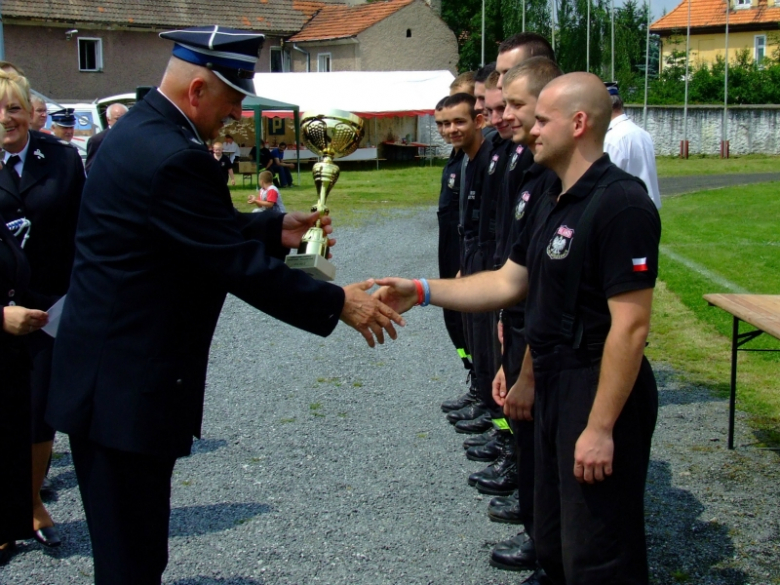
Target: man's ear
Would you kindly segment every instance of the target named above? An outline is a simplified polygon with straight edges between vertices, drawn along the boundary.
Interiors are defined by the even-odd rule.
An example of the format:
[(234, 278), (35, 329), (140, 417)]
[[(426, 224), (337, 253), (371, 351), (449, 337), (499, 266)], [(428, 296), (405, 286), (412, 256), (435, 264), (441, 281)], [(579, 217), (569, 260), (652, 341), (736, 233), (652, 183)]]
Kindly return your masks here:
[(485, 118), (483, 114), (481, 113), (477, 113), (475, 117), (475, 124), (478, 129), (482, 129), (484, 127), (485, 123)]
[(589, 125), (588, 115), (582, 111), (577, 111), (573, 116), (572, 121), (573, 137), (578, 138), (582, 137), (587, 130)]
[(205, 93), (207, 88), (205, 80), (199, 77), (195, 77), (190, 83), (188, 90), (188, 98), (189, 102), (192, 107), (197, 107)]

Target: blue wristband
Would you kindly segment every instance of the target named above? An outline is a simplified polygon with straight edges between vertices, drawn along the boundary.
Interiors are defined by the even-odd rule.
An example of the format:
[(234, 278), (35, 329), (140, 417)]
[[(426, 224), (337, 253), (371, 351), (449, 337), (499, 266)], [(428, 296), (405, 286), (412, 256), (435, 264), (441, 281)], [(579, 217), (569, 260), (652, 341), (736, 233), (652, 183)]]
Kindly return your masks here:
[(430, 298), (431, 294), (429, 285), (426, 279), (422, 278), (421, 277), (420, 281), (423, 287), (424, 293), (424, 299), (420, 306), (428, 306), (430, 303)]

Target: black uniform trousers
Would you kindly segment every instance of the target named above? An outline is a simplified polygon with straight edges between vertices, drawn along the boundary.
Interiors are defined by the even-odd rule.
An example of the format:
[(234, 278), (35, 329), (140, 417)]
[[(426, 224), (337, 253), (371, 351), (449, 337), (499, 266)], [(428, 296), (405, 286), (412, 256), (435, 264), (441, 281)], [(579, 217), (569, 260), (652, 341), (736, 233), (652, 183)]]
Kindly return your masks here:
[[(534, 479), (535, 475), (534, 451), (534, 421), (521, 421), (509, 419), (515, 442), (519, 480), (518, 484), (519, 496), (520, 518), (527, 534), (533, 536)], [(526, 349), (526, 345), (523, 314), (504, 311), (502, 315), (502, 321), (504, 333), (504, 344), (502, 358), (502, 365), (506, 379), (507, 390), (511, 388), (516, 382), (520, 373)]]
[[(482, 313), (464, 313), (464, 320), (467, 344), (471, 352), (473, 368), (473, 385), (478, 390), (478, 394), (488, 407), (494, 417), (502, 416), (501, 411), (492, 396), (492, 383), (496, 373), (494, 352), (495, 322), (493, 311)], [(492, 267), (494, 248), (487, 248), (474, 237), (465, 237), (463, 241), (463, 276), (470, 275), (485, 270), (488, 265)]]
[(70, 446), (91, 540), (95, 575), (95, 585), (159, 585), (168, 560), (168, 540), (170, 509), (171, 478), (176, 458), (172, 456), (157, 456), (133, 453), (106, 448), (83, 436), (70, 435)]
[(535, 437), (536, 441), (535, 530), (536, 549), (540, 564), (555, 584), (562, 585), (647, 585), (649, 581), (644, 524), (644, 490), (650, 455), (651, 440), (657, 416), (658, 398), (656, 382), (649, 362), (643, 357), (637, 380), (613, 430), (614, 449), (613, 474), (603, 481), (592, 484), (578, 483), (573, 475), (575, 443), (586, 426), (597, 388), (603, 347), (599, 345), (589, 350), (559, 346), (542, 356), (532, 351), (535, 380)]
[[(439, 226), (439, 233), (438, 254), (440, 278), (454, 278), (460, 268), (460, 237), (458, 233), (458, 201), (456, 198), (448, 208), (438, 210), (437, 215)], [(456, 311), (444, 309), (443, 314), (447, 332), (467, 370), (471, 372), (471, 365), (469, 349), (466, 338), (463, 313)]]

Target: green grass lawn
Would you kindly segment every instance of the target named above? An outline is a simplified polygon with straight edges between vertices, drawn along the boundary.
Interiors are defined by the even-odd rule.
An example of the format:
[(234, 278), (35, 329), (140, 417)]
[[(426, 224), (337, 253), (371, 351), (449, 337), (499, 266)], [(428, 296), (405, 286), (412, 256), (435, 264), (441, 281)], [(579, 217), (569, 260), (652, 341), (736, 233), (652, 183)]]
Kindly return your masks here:
[(658, 177), (665, 177), (699, 175), (708, 175), (738, 173), (759, 173), (780, 172), (780, 157), (763, 155), (748, 155), (723, 159), (716, 156), (707, 156), (695, 155), (686, 160), (676, 157), (657, 157), (657, 163)]
[[(741, 291), (760, 294), (780, 294), (780, 237), (775, 229), (780, 211), (780, 183), (767, 183), (731, 189), (698, 192), (665, 200), (661, 211), (663, 230), (659, 277), (663, 282), (656, 293), (649, 357), (669, 363), (692, 381), (704, 383), (720, 392), (728, 392), (732, 318), (726, 312), (708, 305), (702, 298), (704, 293)], [(780, 432), (780, 387), (779, 383), (780, 353), (741, 353), (739, 357), (738, 406), (752, 415), (760, 430)], [(745, 347), (780, 348), (780, 342), (764, 334)], [(743, 323), (742, 331), (752, 329)]]

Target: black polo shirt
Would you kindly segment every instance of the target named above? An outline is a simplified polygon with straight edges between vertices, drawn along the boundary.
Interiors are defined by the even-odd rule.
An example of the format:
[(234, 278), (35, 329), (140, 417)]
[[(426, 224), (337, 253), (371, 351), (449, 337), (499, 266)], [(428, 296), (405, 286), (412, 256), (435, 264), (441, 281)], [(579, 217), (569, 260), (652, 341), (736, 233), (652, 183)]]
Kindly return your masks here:
[(468, 160), (465, 172), (465, 188), (461, 185), (461, 198), (463, 202), (461, 210), (461, 235), (465, 238), (476, 238), (478, 234), (482, 194), (493, 147), (491, 140), (484, 140), (481, 145), (473, 160)]
[(557, 180), (539, 201), (528, 225), (513, 248), (510, 259), (529, 269), (529, 292), (526, 304), (526, 340), (534, 350), (542, 352), (550, 351), (557, 345), (569, 343), (561, 330), (561, 318), (564, 302), (566, 276), (570, 268), (568, 260), (572, 244), (577, 242), (577, 224), (598, 184), (612, 183), (602, 196), (585, 244), (584, 261), (578, 295), (577, 318), (582, 321), (584, 342), (604, 341), (612, 323), (606, 300), (622, 293), (654, 287), (658, 269), (658, 249), (661, 231), (660, 217), (641, 182), (618, 168), (604, 155), (558, 200), (561, 190), (561, 182)]
[(457, 226), (458, 218), (459, 196), (460, 190), (461, 168), (464, 155), (463, 151), (453, 149), (442, 173), (441, 187), (439, 201), (439, 210), (443, 212), (449, 210), (454, 211), (453, 220)]
[[(480, 207), (480, 224), (478, 237), (480, 242), (492, 242), (496, 241), (498, 211), (505, 172), (509, 156), (509, 148), (513, 146), (511, 140), (502, 139), (496, 131), (490, 138), (492, 147), (490, 158), (483, 181), (482, 196)], [(488, 263), (484, 268), (493, 268), (492, 264)]]
[(503, 264), (511, 250), (511, 232), (514, 219), (514, 211), (517, 192), (529, 167), (533, 164), (533, 154), (529, 149), (519, 144), (511, 143), (508, 147), (508, 157), (498, 203), (496, 234), (496, 251), (494, 263), (498, 268)]

